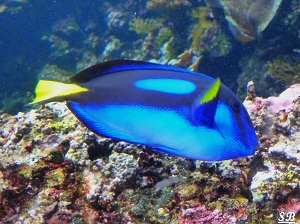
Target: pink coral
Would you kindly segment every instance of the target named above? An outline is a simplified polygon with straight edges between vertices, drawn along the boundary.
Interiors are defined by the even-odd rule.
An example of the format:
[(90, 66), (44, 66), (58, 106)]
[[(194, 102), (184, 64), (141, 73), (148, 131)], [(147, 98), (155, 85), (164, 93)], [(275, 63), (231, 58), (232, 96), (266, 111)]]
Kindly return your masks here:
[(204, 223), (202, 224), (208, 223), (223, 224), (232, 223), (236, 223), (236, 218), (226, 213), (222, 213), (218, 210), (217, 209), (213, 211), (209, 210), (203, 205), (198, 205), (198, 206), (194, 208), (190, 208), (182, 211), (182, 213), (179, 217), (178, 221), (182, 224), (199, 224)]
[(247, 109), (250, 113), (254, 113), (264, 106), (272, 113), (275, 114), (281, 111), (281, 110), (285, 110), (287, 112), (291, 111), (294, 105), (293, 101), (297, 100), (298, 97), (300, 97), (300, 84), (295, 84), (283, 92), (277, 97), (270, 97), (265, 99), (258, 97), (257, 96), (254, 100), (254, 104), (252, 101), (245, 101), (244, 104)]
[(279, 97), (270, 97), (266, 100), (270, 102), (269, 110), (274, 113), (278, 113), (279, 111), (284, 109), (287, 113), (288, 112), (292, 109), (293, 103), (299, 96), (300, 98), (300, 84), (295, 84), (290, 87), (279, 95)]
[(286, 204), (282, 205), (280, 205), (277, 209), (277, 211), (282, 212), (282, 211), (287, 212), (293, 212), (295, 214), (300, 211), (300, 200), (293, 198), (289, 198), (288, 202)]

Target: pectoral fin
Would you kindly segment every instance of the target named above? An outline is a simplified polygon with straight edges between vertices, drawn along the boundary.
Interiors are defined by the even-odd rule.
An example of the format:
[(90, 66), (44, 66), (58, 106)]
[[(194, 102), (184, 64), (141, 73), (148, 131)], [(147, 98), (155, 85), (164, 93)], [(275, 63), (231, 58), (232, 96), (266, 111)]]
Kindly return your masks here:
[(221, 81), (218, 77), (209, 87), (206, 91), (195, 100), (193, 105), (192, 108), (192, 118), (193, 122), (196, 126), (203, 125), (209, 126), (213, 126), (214, 122), (214, 119), (216, 111), (219, 98), (219, 94), (221, 85)]

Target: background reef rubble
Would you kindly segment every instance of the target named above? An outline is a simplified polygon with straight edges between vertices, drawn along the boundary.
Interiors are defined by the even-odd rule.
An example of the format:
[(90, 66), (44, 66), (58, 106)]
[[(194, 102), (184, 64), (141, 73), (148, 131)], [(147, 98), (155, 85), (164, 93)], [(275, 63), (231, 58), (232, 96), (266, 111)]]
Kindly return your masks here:
[(212, 163), (189, 160), (160, 153), (156, 153), (147, 147), (114, 141), (95, 135), (82, 125), (67, 108), (64, 103), (50, 103), (26, 113), (19, 113), (15, 115), (0, 114), (0, 223), (205, 223), (271, 223), (277, 220), (280, 212), (295, 212), (296, 220), (300, 220), (300, 191), (299, 187), (300, 175), (300, 116), (300, 84), (295, 84), (278, 97), (262, 98), (258, 97), (250, 97), (244, 103), (251, 116), (261, 144), (260, 148), (252, 157)]

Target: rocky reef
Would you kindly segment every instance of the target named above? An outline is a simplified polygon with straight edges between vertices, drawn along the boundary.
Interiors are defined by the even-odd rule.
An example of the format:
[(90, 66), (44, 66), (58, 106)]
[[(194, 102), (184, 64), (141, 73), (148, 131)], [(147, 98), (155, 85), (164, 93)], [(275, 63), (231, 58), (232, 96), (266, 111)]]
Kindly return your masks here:
[(300, 138), (300, 84), (293, 85), (278, 97), (262, 98), (255, 96), (253, 83), (248, 86), (248, 98), (244, 103), (250, 114), (261, 144), (255, 155), (251, 157), (212, 163), (190, 160), (154, 152), (148, 148), (123, 142), (117, 142), (95, 135), (80, 123), (66, 107), (64, 103), (50, 103), (26, 113), (19, 113), (13, 116), (2, 113), (0, 117), (1, 132), (0, 137), (0, 222), (11, 223), (245, 223), (269, 223), (276, 222), (282, 214), (293, 213), (296, 221), (300, 221), (300, 156), (299, 152)]

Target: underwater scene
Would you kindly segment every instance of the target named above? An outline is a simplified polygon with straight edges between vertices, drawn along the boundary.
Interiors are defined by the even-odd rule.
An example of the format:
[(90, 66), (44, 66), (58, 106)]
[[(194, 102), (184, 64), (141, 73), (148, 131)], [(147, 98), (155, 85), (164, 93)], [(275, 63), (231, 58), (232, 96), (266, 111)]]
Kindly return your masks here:
[(300, 0), (71, 0), (0, 0), (0, 211), (0, 223), (35, 224), (92, 224), (96, 223), (145, 224), (186, 224), (283, 223), (300, 224)]

